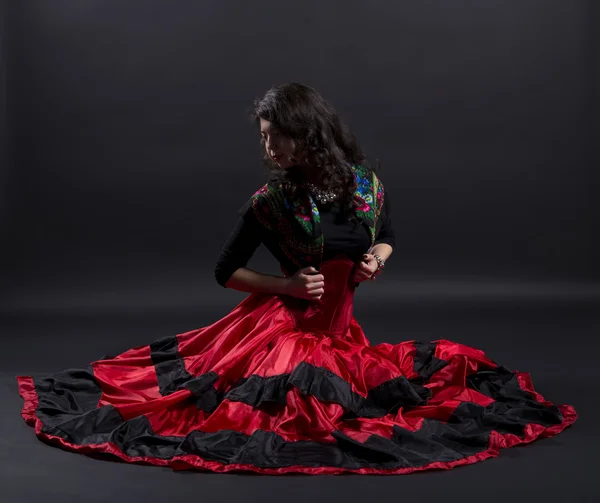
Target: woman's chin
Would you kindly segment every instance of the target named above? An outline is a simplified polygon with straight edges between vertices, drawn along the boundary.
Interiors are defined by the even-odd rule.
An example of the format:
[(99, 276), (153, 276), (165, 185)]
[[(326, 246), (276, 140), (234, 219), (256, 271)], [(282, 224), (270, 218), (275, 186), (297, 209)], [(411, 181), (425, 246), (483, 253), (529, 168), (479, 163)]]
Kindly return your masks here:
[(286, 159), (281, 159), (277, 161), (272, 159), (271, 162), (274, 167), (278, 169), (285, 170), (292, 168), (298, 165), (294, 162), (292, 162)]

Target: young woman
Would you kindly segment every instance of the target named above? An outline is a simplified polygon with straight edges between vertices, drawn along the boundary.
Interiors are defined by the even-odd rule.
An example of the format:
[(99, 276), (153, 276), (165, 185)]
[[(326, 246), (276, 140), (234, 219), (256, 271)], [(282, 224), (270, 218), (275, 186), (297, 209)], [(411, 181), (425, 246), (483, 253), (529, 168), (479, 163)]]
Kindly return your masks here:
[[(273, 87), (255, 104), (254, 117), (260, 133), (270, 179), (242, 206), (238, 223), (222, 249), (215, 271), (218, 284), (251, 293), (227, 315), (209, 326), (174, 335), (77, 369), (42, 377), (18, 376), (20, 394), (24, 399), (22, 415), (40, 439), (79, 453), (113, 455), (125, 461), (220, 472), (243, 470), (269, 474), (297, 472), (312, 474), (352, 472), (362, 474), (399, 474), (428, 469), (447, 469), (498, 455), (499, 450), (557, 434), (576, 420), (576, 411), (570, 405), (554, 405), (535, 391), (528, 373), (512, 371), (488, 358), (481, 350), (446, 340), (371, 345), (352, 313), (354, 291), (362, 282), (379, 277), (395, 246), (389, 199), (376, 172), (367, 166), (359, 145), (328, 103), (312, 88), (298, 83)], [(258, 273), (245, 265), (262, 242), (280, 263), (283, 276)]]

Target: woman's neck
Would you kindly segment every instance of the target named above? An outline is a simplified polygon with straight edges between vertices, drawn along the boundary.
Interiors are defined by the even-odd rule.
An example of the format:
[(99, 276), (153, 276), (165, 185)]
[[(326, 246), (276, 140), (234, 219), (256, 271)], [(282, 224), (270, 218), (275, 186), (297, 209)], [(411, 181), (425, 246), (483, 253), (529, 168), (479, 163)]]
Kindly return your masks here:
[(317, 186), (322, 186), (322, 174), (323, 174), (322, 170), (318, 167), (307, 165), (300, 166), (303, 176), (306, 181), (313, 184)]

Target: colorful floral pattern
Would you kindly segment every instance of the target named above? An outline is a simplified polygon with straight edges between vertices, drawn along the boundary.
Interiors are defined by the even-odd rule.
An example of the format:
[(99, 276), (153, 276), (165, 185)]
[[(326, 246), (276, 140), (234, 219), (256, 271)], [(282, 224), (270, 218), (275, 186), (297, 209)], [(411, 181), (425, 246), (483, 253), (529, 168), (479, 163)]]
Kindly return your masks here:
[[(251, 196), (252, 207), (258, 219), (268, 230), (277, 234), (280, 246), (284, 254), (298, 267), (313, 266), (318, 267), (321, 263), (324, 246), (324, 237), (321, 230), (319, 209), (309, 193), (302, 193), (293, 198), (286, 195), (281, 182), (277, 185), (266, 183)], [(375, 173), (360, 165), (353, 165), (352, 169), (357, 185), (354, 195), (357, 216), (365, 221), (370, 230), (372, 246), (376, 237), (376, 223), (381, 211), (384, 199), (384, 187)], [(290, 211), (294, 218), (290, 219)]]

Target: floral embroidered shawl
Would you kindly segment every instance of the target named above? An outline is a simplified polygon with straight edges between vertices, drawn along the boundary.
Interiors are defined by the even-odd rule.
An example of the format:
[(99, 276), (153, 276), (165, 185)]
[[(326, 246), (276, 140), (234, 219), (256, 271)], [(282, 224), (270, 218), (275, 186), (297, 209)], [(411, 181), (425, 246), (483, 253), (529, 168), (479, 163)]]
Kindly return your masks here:
[[(321, 229), (319, 210), (309, 192), (299, 192), (295, 199), (285, 195), (281, 182), (277, 185), (266, 183), (251, 196), (252, 208), (259, 222), (276, 236), (283, 253), (295, 264), (299, 267), (313, 266), (318, 269), (322, 260), (324, 245), (324, 236)], [(352, 165), (352, 169), (357, 185), (354, 195), (357, 216), (366, 223), (370, 231), (372, 247), (376, 238), (376, 223), (383, 207), (384, 193), (384, 186), (373, 171), (360, 165)]]

